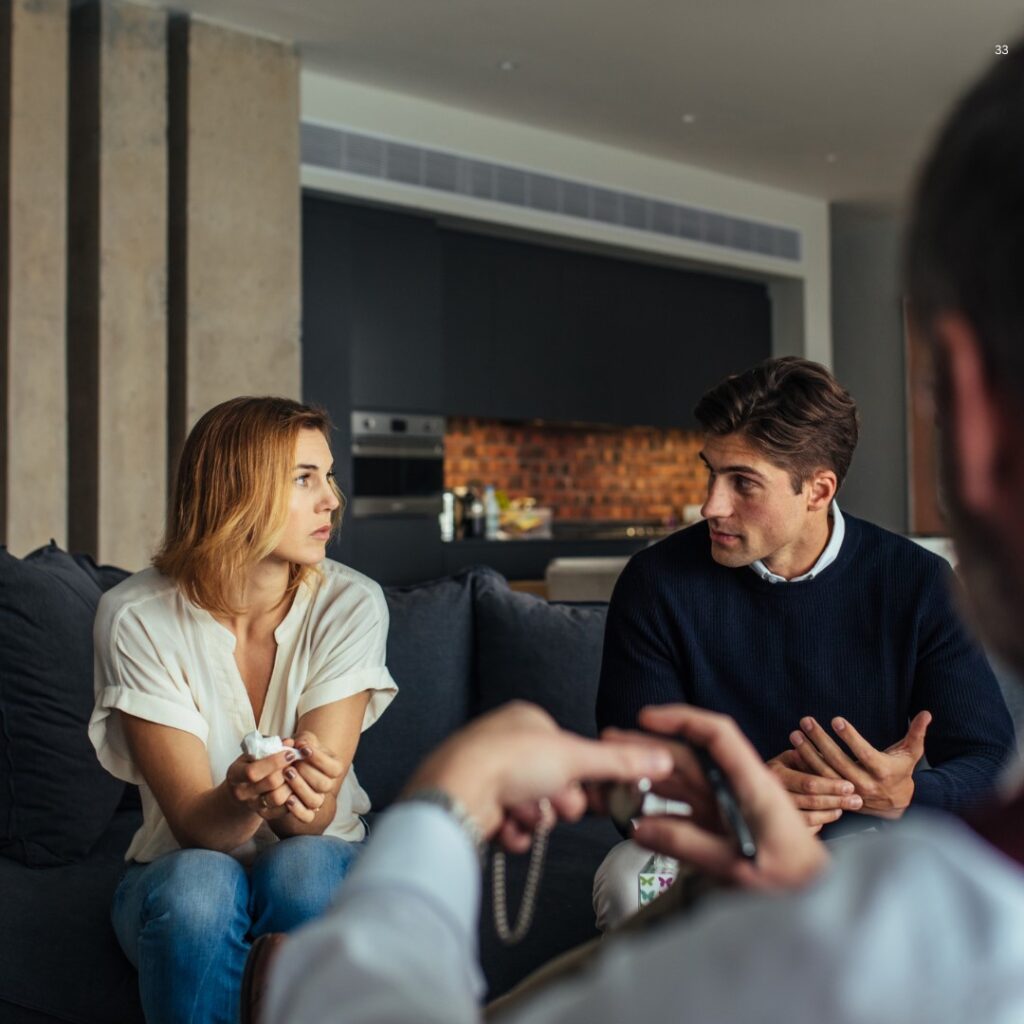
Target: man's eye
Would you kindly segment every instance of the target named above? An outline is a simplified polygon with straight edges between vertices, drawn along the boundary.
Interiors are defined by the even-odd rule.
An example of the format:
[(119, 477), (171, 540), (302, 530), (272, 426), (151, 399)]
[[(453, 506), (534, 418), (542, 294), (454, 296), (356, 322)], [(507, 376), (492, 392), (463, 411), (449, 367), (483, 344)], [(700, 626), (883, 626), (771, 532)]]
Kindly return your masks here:
[(735, 484), (738, 490), (742, 492), (748, 492), (754, 490), (754, 482), (746, 478), (738, 477)]

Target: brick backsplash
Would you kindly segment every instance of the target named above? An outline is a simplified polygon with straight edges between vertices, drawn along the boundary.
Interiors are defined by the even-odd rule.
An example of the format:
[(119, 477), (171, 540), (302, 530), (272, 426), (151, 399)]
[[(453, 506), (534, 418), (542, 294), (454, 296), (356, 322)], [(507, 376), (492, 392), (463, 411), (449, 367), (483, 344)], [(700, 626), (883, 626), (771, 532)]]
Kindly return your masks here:
[(641, 427), (590, 429), (576, 426), (530, 425), (472, 418), (449, 418), (445, 442), (445, 484), (447, 488), (478, 483), (506, 491), (510, 498), (534, 496), (539, 506), (550, 506), (558, 519), (659, 520), (680, 519), (684, 505), (702, 503), (706, 486), (706, 471), (698, 458), (702, 435), (690, 431)]

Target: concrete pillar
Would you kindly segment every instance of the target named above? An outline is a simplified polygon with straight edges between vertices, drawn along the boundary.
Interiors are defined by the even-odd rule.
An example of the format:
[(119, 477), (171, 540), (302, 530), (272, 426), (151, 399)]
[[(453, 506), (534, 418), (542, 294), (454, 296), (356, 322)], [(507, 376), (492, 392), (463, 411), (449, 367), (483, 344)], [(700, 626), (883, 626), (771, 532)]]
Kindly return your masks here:
[(71, 396), (71, 544), (75, 549), (93, 552), (102, 560), (135, 570), (146, 566), (162, 531), (166, 501), (167, 401), (167, 99), (166, 16), (156, 9), (105, 1), (77, 7), (72, 16), (72, 88), (75, 99), (71, 137), (69, 325), (69, 388)]
[(21, 555), (53, 538), (63, 545), (67, 539), (67, 455), (65, 326), (68, 0), (8, 0), (0, 5), (0, 538), (14, 554)]
[(172, 24), (170, 54), (171, 165), (170, 416), (172, 463), (186, 432), (211, 405), (240, 394), (276, 394), (298, 398), (301, 389), (300, 328), (300, 187), (298, 59), (293, 46), (248, 36), (200, 21), (179, 18)]

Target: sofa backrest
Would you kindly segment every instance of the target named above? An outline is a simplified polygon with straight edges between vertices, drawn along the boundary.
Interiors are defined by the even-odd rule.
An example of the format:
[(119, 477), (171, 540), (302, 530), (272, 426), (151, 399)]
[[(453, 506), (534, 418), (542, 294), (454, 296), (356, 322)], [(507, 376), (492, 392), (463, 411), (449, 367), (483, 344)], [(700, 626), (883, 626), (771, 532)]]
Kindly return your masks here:
[(384, 588), (390, 619), (387, 648), (387, 665), (399, 688), (399, 694), (378, 721), (361, 737), (354, 763), (359, 782), (368, 791), (374, 810), (381, 810), (392, 802), (424, 755), (471, 717), (475, 702), (473, 680), (473, 581), (476, 570), (467, 570), (456, 575), (409, 586)]
[(409, 586), (383, 588), (391, 613), (387, 657), (389, 668), (399, 687), (399, 694), (383, 716), (362, 736), (355, 760), (356, 772), (376, 811), (392, 803), (423, 756), (473, 716), (515, 699), (529, 700), (544, 707), (562, 727), (590, 736), (595, 735), (595, 709), (606, 604), (551, 604), (535, 596), (512, 591), (504, 577), (487, 566), (469, 568), (455, 576)]

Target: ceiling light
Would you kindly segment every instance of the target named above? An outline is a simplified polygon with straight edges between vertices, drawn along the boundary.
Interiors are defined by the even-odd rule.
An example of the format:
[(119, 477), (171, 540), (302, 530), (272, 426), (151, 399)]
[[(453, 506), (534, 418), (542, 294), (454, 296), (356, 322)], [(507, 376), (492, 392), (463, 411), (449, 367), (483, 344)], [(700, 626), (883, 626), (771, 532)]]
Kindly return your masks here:
[(518, 69), (518, 63), (509, 59), (500, 61), (499, 66), (500, 69), (505, 72), (511, 72)]
[(696, 115), (692, 113), (684, 113), (681, 119), (684, 124), (690, 125), (695, 123), (697, 119)]
[(836, 153), (827, 153), (824, 160), (828, 163), (833, 164), (838, 161), (838, 157)]

